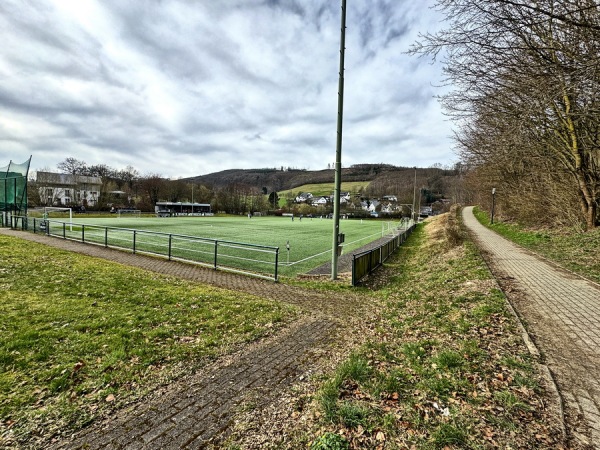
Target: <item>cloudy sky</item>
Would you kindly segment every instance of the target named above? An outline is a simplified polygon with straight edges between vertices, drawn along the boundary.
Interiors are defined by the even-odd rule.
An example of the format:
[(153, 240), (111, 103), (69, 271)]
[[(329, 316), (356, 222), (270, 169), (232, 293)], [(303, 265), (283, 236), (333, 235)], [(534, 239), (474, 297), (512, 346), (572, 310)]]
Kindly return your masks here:
[[(327, 168), (335, 159), (341, 0), (1, 0), (0, 13), (0, 167), (12, 160), (19, 164), (33, 154), (31, 169), (53, 169), (67, 157), (120, 169), (130, 165), (144, 174), (160, 174), (174, 179), (227, 169), (289, 166), (314, 170)], [(427, 167), (435, 163), (450, 164), (456, 160), (450, 139), (451, 128), (434, 96), (442, 93), (440, 67), (425, 59), (404, 54), (420, 33), (436, 30), (443, 26), (430, 0), (348, 0), (342, 166), (382, 162), (397, 165)]]

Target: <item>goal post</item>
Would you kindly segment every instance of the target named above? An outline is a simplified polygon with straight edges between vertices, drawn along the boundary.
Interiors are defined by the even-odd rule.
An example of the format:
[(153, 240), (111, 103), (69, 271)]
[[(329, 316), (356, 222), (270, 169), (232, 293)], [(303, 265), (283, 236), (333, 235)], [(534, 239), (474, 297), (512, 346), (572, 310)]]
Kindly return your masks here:
[(48, 219), (49, 217), (49, 213), (52, 212), (69, 212), (69, 227), (70, 231), (72, 231), (73, 221), (73, 215), (72, 208), (68, 207), (50, 207), (46, 206), (45, 208), (44, 206), (44, 219)]

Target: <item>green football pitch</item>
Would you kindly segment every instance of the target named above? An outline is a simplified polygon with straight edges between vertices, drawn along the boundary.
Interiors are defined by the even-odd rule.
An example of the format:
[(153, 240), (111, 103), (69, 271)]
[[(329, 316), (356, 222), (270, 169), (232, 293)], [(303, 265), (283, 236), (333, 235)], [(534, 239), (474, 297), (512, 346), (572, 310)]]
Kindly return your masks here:
[[(157, 218), (151, 217), (112, 217), (105, 218), (73, 218), (74, 224), (93, 225), (103, 227), (114, 227), (188, 236), (259, 245), (279, 247), (279, 274), (291, 276), (308, 271), (331, 260), (331, 251), (333, 236), (333, 221), (329, 219), (314, 218), (268, 217), (258, 217), (236, 216), (176, 217)], [(343, 248), (344, 253), (350, 252), (391, 232), (398, 223), (378, 220), (345, 219), (340, 221), (340, 232), (346, 236)], [(289, 242), (289, 252), (286, 250)]]

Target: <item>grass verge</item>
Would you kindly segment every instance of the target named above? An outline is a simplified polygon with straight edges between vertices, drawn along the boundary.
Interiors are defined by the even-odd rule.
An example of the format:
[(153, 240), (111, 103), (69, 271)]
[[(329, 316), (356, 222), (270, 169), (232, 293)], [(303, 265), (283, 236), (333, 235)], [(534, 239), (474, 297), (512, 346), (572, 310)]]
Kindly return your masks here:
[(572, 229), (535, 229), (525, 228), (515, 223), (508, 223), (496, 220), (494, 224), (490, 223), (489, 215), (478, 207), (474, 207), (474, 213), (479, 222), (508, 239), (522, 246), (538, 253), (572, 271), (600, 283), (600, 260), (598, 256), (600, 249), (600, 228), (584, 232)]
[(338, 434), (339, 448), (387, 448), (443, 449), (532, 448), (541, 449), (560, 448), (560, 434), (553, 428), (551, 417), (544, 407), (542, 385), (534, 364), (506, 307), (505, 300), (473, 244), (453, 230), (449, 233), (447, 227), (456, 225), (445, 216), (419, 227), (407, 243), (371, 283), (373, 297), (384, 301), (385, 305), (372, 335), (323, 383), (314, 397), (317, 420), (303, 436), (312, 435), (312, 448), (334, 448), (321, 445), (325, 437), (333, 442), (332, 434)]
[(216, 356), (229, 352), (239, 344), (265, 336), (295, 316), (293, 308), (245, 294), (205, 286), (52, 248), (18, 239), (0, 235), (0, 285), (3, 295), (0, 305), (0, 447), (39, 446), (58, 433), (65, 433), (81, 427), (99, 415), (133, 400), (185, 373), (190, 373)]

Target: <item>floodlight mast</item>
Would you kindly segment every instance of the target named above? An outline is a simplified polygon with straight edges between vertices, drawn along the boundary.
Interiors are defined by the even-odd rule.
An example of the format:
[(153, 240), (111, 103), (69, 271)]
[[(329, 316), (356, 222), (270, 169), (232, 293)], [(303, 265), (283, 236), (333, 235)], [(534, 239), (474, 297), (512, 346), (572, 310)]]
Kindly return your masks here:
[(333, 229), (332, 254), (332, 265), (331, 280), (337, 280), (338, 249), (340, 237), (339, 228), (340, 193), (341, 187), (341, 164), (342, 142), (343, 106), (344, 80), (345, 33), (346, 25), (346, 0), (342, 0), (341, 22), (340, 45), (339, 72), (338, 103), (337, 132), (335, 170), (334, 192)]

